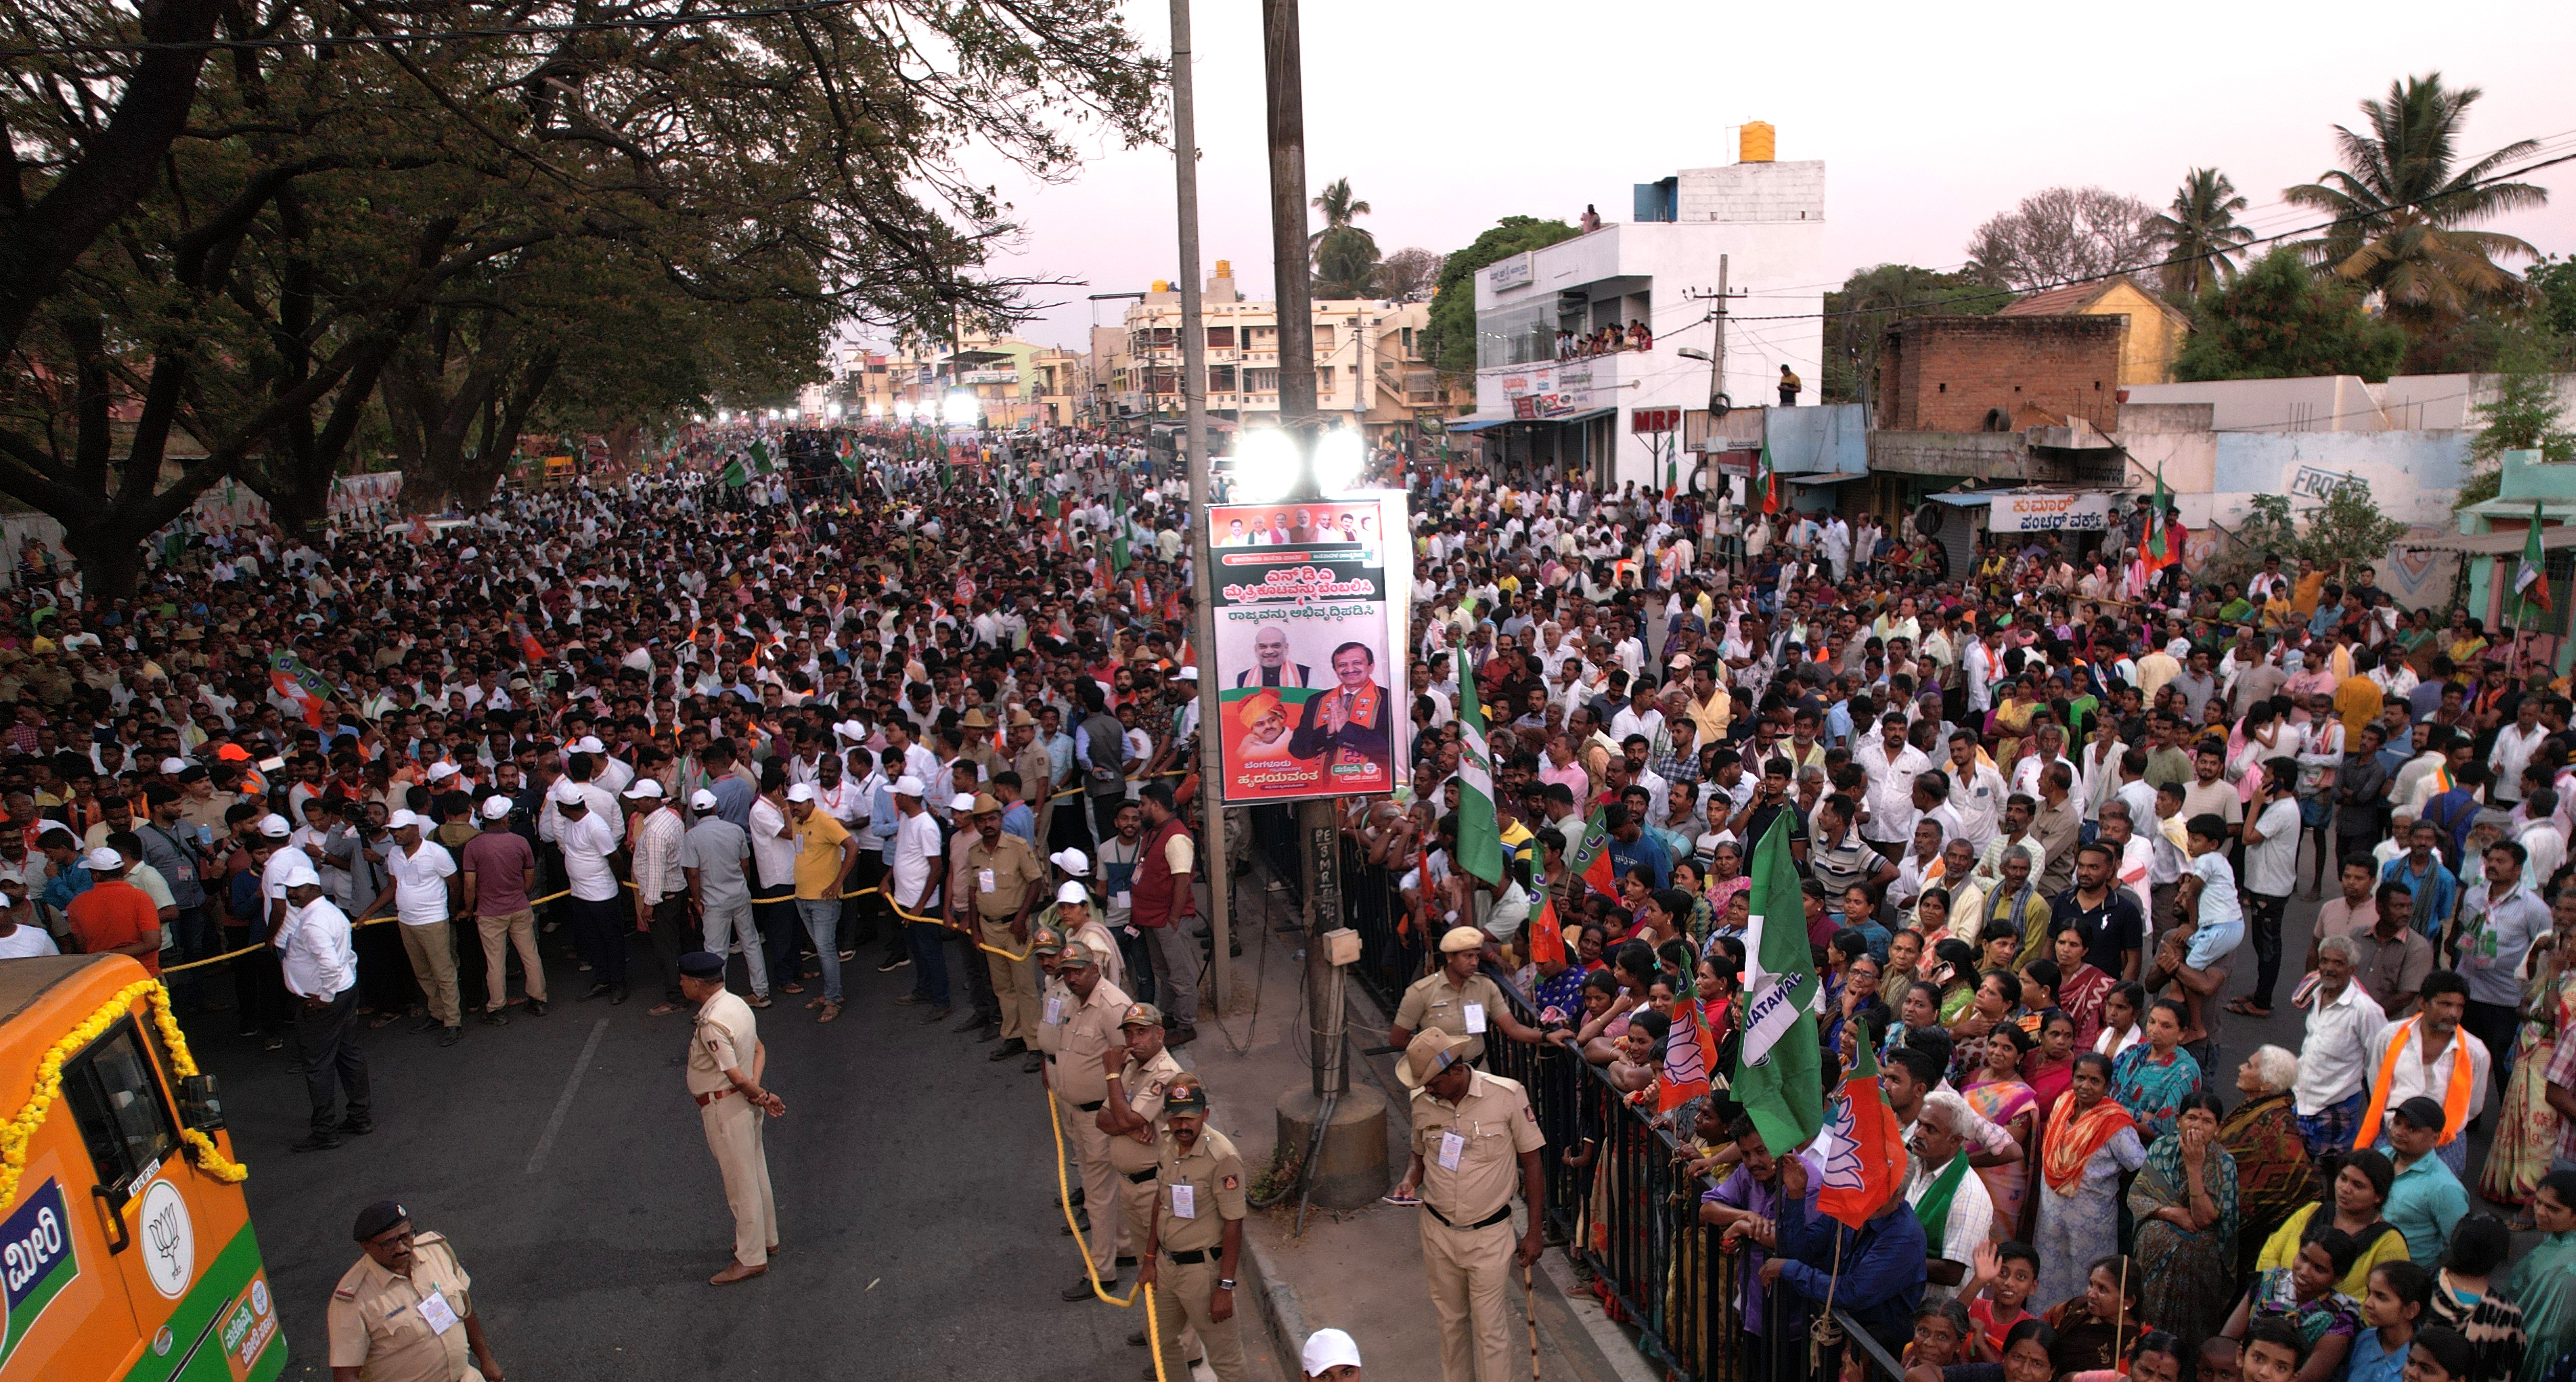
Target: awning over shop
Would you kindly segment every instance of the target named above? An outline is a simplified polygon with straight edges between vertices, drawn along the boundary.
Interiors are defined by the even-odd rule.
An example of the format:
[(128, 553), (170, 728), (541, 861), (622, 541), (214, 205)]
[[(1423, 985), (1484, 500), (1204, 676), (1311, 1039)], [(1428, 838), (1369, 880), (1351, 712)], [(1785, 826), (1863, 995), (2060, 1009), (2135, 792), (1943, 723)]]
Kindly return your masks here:
[(1617, 413), (1616, 406), (1590, 409), (1556, 417), (1544, 417), (1533, 420), (1544, 423), (1567, 424), (1582, 422)]
[(1867, 479), (1867, 474), (1835, 473), (1826, 473), (1800, 475), (1782, 474), (1779, 478), (1789, 483), (1808, 485), (1827, 485)]
[(1466, 418), (1450, 420), (1444, 424), (1444, 430), (1453, 433), (1472, 433), (1515, 421), (1511, 416), (1497, 416), (1485, 417), (1471, 416)]
[(1924, 496), (1927, 500), (1961, 508), (1986, 506), (1993, 502), (1994, 494), (1978, 492), (1943, 492)]
[[(2466, 555), (2496, 556), (2521, 553), (2526, 547), (2528, 539), (2527, 529), (2513, 529), (2472, 535), (2447, 535), (2436, 538), (2399, 541), (2398, 546), (2403, 550), (2450, 552)], [(2541, 540), (2544, 552), (2576, 548), (2576, 525), (2543, 526)]]

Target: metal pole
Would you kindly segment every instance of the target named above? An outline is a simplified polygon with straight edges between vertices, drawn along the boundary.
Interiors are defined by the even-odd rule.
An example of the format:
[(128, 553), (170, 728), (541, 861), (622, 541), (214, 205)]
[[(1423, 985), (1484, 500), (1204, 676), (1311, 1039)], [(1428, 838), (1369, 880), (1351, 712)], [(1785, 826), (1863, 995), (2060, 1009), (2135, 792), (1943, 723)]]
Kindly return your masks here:
[(1230, 980), (1231, 930), (1231, 867), (1227, 850), (1222, 767), (1219, 754), (1221, 715), (1214, 669), (1213, 576), (1207, 525), (1202, 519), (1210, 484), (1205, 391), (1203, 292), (1200, 280), (1194, 101), (1189, 0), (1171, 0), (1173, 118), (1182, 314), (1182, 390), (1190, 506), (1183, 511), (1190, 528), (1195, 597), (1193, 651), (1201, 672), (1198, 690), (1201, 755), (1200, 798), (1204, 805), (1212, 929), (1211, 983), (1206, 1005), (1209, 1016), (1223, 1016)]
[[(1307, 248), (1308, 211), (1305, 176), (1299, 7), (1296, 0), (1263, 0), (1265, 79), (1279, 376), (1279, 422), (1304, 453), (1312, 448), (1319, 423)], [(1301, 802), (1296, 814), (1308, 925), (1307, 954), (1311, 1030), (1316, 1034), (1310, 1054), (1315, 1093), (1321, 1095), (1347, 1085), (1347, 1068), (1329, 1077), (1323, 1052), (1340, 1046), (1344, 1010), (1329, 1000), (1335, 991), (1320, 935), (1341, 925), (1338, 859), (1339, 813), (1331, 799)], [(1303, 478), (1300, 497), (1311, 496), (1311, 470)]]

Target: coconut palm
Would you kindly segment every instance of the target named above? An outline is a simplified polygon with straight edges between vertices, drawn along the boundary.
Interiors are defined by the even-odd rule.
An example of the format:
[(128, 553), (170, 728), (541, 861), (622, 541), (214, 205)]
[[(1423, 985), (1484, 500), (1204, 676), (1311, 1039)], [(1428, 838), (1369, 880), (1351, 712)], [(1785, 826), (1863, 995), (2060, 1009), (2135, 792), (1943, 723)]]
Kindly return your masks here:
[(2362, 100), (2368, 133), (2336, 126), (2336, 140), (2344, 167), (2328, 171), (2318, 182), (2285, 189), (2286, 201), (2332, 214), (2337, 223), (2302, 248), (2341, 279), (2380, 294), (2390, 315), (2419, 325), (2464, 314), (2482, 302), (2509, 297), (2520, 291), (2520, 281), (2493, 261), (2500, 254), (2534, 255), (2532, 246), (2512, 235), (2463, 228), (2504, 212), (2546, 204), (2547, 190), (2529, 183), (2492, 181), (2502, 166), (2537, 149), (2536, 140), (2516, 141), (2462, 167), (2458, 145), (2467, 109), (2483, 96), (2479, 88), (2446, 89), (2438, 72), (2392, 84), (2385, 100)]
[(1355, 199), (1347, 177), (1329, 183), (1311, 202), (1312, 207), (1324, 217), (1324, 227), (1310, 235), (1310, 254), (1318, 252), (1326, 236), (1338, 230), (1346, 230), (1368, 239), (1370, 247), (1374, 252), (1374, 238), (1354, 225), (1356, 217), (1371, 214), (1373, 208), (1367, 201)]
[(2205, 288), (2233, 279), (2237, 269), (2235, 255), (2254, 233), (2236, 222), (2234, 214), (2247, 208), (2248, 199), (2236, 193), (2229, 178), (2215, 168), (2191, 169), (2166, 212), (2150, 217), (2146, 226), (2159, 244), (2166, 262), (2162, 268), (2162, 283), (2167, 297), (2185, 300), (2197, 297)]

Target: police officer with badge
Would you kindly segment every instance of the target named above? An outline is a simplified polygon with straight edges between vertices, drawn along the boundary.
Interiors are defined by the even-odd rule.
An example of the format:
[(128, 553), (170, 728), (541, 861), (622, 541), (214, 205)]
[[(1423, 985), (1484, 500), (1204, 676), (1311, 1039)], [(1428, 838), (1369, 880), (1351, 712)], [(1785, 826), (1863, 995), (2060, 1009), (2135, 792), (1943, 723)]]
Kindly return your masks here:
[[(1157, 1194), (1139, 1280), (1154, 1287), (1154, 1323), (1161, 1343), (1163, 1376), (1186, 1376), (1179, 1336), (1184, 1323), (1194, 1328), (1206, 1349), (1208, 1362), (1219, 1382), (1242, 1382), (1245, 1359), (1233, 1298), (1247, 1202), (1244, 1165), (1234, 1145), (1222, 1134), (1207, 1126), (1208, 1100), (1195, 1076), (1184, 1074), (1166, 1085), (1164, 1107), (1166, 1128), (1158, 1143)], [(1143, 1375), (1153, 1379), (1157, 1371), (1149, 1364)]]
[(335, 1382), (506, 1382), (470, 1300), (471, 1281), (443, 1234), (416, 1233), (407, 1210), (395, 1200), (382, 1200), (366, 1206), (357, 1217), (353, 1234), (365, 1256), (342, 1275), (326, 1309), (330, 1367)]
[(778, 1247), (777, 1215), (761, 1136), (764, 1118), (784, 1115), (784, 1101), (762, 1085), (767, 1056), (750, 1007), (725, 986), (726, 958), (709, 951), (694, 951), (679, 959), (684, 998), (697, 1007), (686, 1063), (686, 1087), (699, 1109), (705, 1138), (717, 1162), (735, 1229), (733, 1260), (709, 1282), (722, 1287), (766, 1273), (768, 1255)]
[[(1545, 1142), (1521, 1084), (1470, 1066), (1465, 1039), (1432, 1029), (1413, 1037), (1397, 1066), (1398, 1077), (1411, 1091), (1411, 1159), (1395, 1198), (1420, 1198), (1422, 1253), (1427, 1283), (1441, 1325), (1443, 1382), (1503, 1382), (1513, 1374), (1508, 1328), (1515, 1316), (1507, 1296), (1512, 1267), (1533, 1264), (1543, 1250), (1544, 1182), (1540, 1154)], [(1511, 1205), (1515, 1179), (1529, 1208), (1528, 1228), (1514, 1240)]]
[[(1057, 979), (1042, 1003), (1040, 1031), (1056, 1033), (1042, 1048), (1047, 1052), (1046, 1078), (1068, 1138), (1077, 1152), (1086, 1205), (1103, 1206), (1104, 1214), (1094, 1217), (1087, 1242), (1092, 1272), (1105, 1283), (1116, 1282), (1117, 1184), (1108, 1159), (1110, 1137), (1096, 1121), (1110, 1093), (1105, 1066), (1110, 1053), (1125, 1051), (1119, 1023), (1131, 1005), (1128, 996), (1102, 976), (1096, 951), (1079, 939), (1067, 939), (1053, 965)], [(1070, 1302), (1094, 1299), (1091, 1274), (1064, 1287), (1062, 1298)]]
[(1437, 1030), (1464, 1039), (1466, 1061), (1473, 1064), (1483, 1056), (1486, 1033), (1494, 1030), (1522, 1043), (1542, 1040), (1542, 1033), (1517, 1019), (1497, 983), (1480, 972), (1484, 934), (1472, 925), (1452, 927), (1441, 939), (1441, 967), (1408, 987), (1390, 1028), (1389, 1045), (1407, 1048), (1419, 1032)]
[[(1108, 1094), (1095, 1118), (1108, 1143), (1108, 1164), (1117, 1178), (1118, 1200), (1122, 1210), (1118, 1230), (1119, 1260), (1132, 1261), (1149, 1235), (1157, 1194), (1156, 1174), (1159, 1163), (1159, 1123), (1169, 1085), (1185, 1072), (1166, 1048), (1162, 1012), (1152, 1003), (1130, 1003), (1119, 1018), (1124, 1044), (1103, 1056)], [(1132, 1346), (1143, 1347), (1149, 1341), (1141, 1325), (1127, 1340)]]

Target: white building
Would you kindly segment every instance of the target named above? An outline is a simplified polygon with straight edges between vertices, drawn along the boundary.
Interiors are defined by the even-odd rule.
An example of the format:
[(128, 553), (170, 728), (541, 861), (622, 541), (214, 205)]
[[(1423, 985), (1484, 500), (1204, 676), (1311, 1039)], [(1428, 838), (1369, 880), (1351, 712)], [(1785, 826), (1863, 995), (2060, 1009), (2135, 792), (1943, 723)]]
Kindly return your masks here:
[[(1710, 352), (1716, 335), (1713, 317), (1723, 257), (1730, 299), (1721, 390), (1738, 406), (1773, 403), (1783, 364), (1802, 378), (1802, 402), (1815, 403), (1821, 384), (1825, 175), (1822, 161), (1772, 162), (1769, 126), (1745, 126), (1742, 159), (1732, 165), (1691, 170), (1635, 188), (1636, 219), (1497, 262), (1477, 273), (1478, 361), (1475, 414), (1448, 424), (1452, 432), (1481, 433), (1487, 463), (1508, 473), (1525, 466), (1557, 474), (1576, 468), (1596, 484), (1663, 486), (1669, 461), (1703, 432), (1712, 379), (1710, 363), (1678, 352)], [(1561, 359), (1566, 343), (1641, 322), (1649, 329), (1650, 347)], [(1639, 431), (1638, 424), (1680, 417), (1682, 426), (1667, 433)]]

